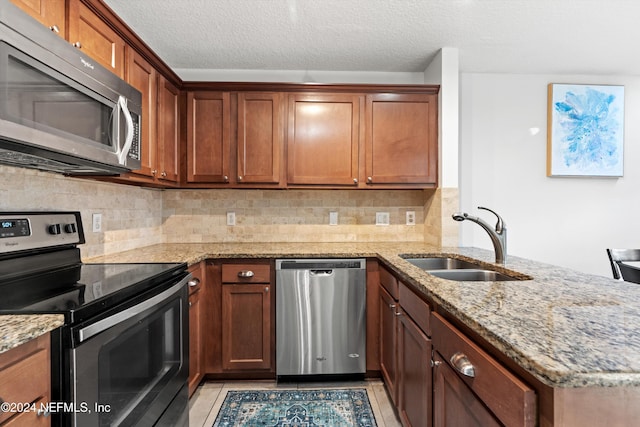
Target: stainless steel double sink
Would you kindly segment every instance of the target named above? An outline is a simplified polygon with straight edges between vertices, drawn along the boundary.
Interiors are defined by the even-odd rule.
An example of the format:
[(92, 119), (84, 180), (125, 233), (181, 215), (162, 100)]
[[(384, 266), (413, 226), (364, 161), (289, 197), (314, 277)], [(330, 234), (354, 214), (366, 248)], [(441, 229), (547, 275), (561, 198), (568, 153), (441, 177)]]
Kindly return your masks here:
[(492, 269), (488, 266), (470, 261), (446, 256), (412, 257), (408, 257), (400, 256), (405, 260), (415, 266), (424, 270), (428, 273), (437, 277), (444, 279), (456, 281), (512, 281), (531, 280), (530, 277), (522, 275), (512, 275), (497, 271)]

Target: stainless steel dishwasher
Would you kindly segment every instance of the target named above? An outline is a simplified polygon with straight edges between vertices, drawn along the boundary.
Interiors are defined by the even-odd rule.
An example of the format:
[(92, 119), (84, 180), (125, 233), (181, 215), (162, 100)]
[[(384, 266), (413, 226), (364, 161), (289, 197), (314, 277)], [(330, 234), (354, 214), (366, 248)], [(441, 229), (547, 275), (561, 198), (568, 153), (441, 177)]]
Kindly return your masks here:
[(360, 374), (366, 372), (366, 259), (297, 259), (295, 260), (276, 260), (276, 372), (278, 377), (297, 375), (323, 375)]

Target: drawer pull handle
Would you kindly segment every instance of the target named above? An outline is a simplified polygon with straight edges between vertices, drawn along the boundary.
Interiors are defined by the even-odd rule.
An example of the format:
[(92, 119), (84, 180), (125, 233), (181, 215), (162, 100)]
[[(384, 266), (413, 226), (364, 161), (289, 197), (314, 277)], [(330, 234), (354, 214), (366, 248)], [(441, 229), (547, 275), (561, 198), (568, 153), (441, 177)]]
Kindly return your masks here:
[(389, 308), (391, 309), (395, 309), (396, 308), (396, 304), (389, 304)]
[(469, 360), (465, 354), (458, 352), (451, 356), (450, 361), (454, 368), (463, 375), (471, 378), (475, 377), (475, 368)]
[(238, 272), (238, 277), (243, 278), (250, 278), (254, 276), (254, 272), (250, 270), (243, 270)]
[(200, 283), (200, 279), (196, 278), (191, 279), (193, 280), (188, 281), (188, 285), (191, 287), (195, 287), (199, 285)]

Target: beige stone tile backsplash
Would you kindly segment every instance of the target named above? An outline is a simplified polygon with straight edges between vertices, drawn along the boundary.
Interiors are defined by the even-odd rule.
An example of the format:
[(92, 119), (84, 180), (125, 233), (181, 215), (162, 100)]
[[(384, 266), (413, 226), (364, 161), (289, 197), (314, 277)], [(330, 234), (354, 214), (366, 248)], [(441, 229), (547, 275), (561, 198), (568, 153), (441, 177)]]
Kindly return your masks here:
[[(393, 191), (377, 190), (358, 191), (350, 190), (181, 190), (165, 192), (163, 210), (164, 237), (166, 242), (249, 242), (253, 241), (270, 242), (291, 242), (400, 241), (424, 241), (424, 208), (425, 201), (433, 192), (418, 190), (397, 190)], [(375, 212), (389, 212), (390, 226), (375, 226)], [(416, 226), (405, 226), (406, 210), (416, 211)], [(226, 214), (231, 211), (236, 213), (236, 226), (226, 226)], [(339, 220), (336, 226), (329, 225), (329, 211), (337, 211)]]
[[(457, 236), (456, 228), (450, 228), (446, 217), (451, 215), (443, 206), (457, 205), (457, 191), (387, 190), (158, 190), (84, 179), (65, 177), (61, 175), (0, 165), (0, 211), (43, 210), (80, 210), (85, 228), (86, 242), (81, 248), (83, 259), (165, 242), (323, 242), (424, 241), (435, 244), (444, 240), (453, 241), (458, 238), (442, 237), (441, 230), (445, 229)], [(91, 232), (92, 213), (101, 213), (103, 217), (103, 232)], [(390, 226), (375, 226), (375, 212), (389, 212)], [(405, 214), (408, 209), (416, 212), (416, 226), (405, 226)], [(231, 211), (235, 212), (237, 226), (226, 226), (226, 214)], [(337, 226), (328, 225), (330, 211), (338, 212), (339, 220)]]
[[(69, 177), (51, 173), (5, 166), (0, 165), (0, 211), (59, 210), (80, 211), (85, 231), (86, 243), (80, 247), (83, 258), (112, 253), (162, 242), (162, 191), (130, 186)], [(91, 231), (92, 213), (102, 213), (103, 232), (95, 233)]]

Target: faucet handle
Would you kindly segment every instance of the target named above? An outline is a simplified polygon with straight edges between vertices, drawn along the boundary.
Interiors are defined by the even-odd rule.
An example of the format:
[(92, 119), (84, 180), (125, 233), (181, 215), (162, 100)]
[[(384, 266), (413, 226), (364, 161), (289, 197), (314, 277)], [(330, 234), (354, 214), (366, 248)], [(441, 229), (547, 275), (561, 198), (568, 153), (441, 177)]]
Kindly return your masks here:
[(502, 217), (494, 211), (488, 208), (480, 206), (479, 205), (477, 209), (486, 210), (494, 214), (497, 218), (497, 222), (495, 227), (495, 231), (499, 234), (501, 234), (505, 229), (506, 231), (506, 224)]

